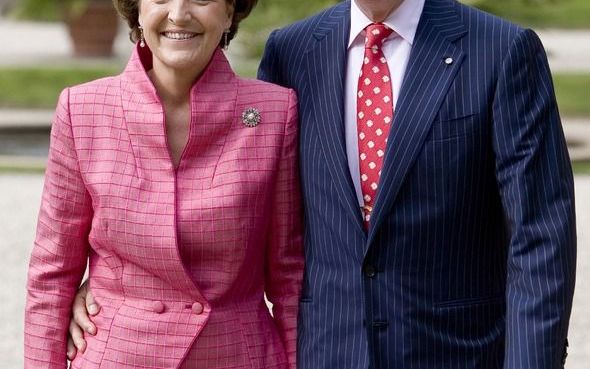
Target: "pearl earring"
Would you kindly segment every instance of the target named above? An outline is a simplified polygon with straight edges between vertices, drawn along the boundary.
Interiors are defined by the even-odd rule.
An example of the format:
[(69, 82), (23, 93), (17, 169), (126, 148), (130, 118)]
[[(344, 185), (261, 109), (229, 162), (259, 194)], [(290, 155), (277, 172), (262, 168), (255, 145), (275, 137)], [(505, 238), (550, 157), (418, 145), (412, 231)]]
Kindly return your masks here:
[(143, 30), (142, 26), (139, 26), (140, 34), (140, 47), (145, 47), (145, 43), (144, 39)]

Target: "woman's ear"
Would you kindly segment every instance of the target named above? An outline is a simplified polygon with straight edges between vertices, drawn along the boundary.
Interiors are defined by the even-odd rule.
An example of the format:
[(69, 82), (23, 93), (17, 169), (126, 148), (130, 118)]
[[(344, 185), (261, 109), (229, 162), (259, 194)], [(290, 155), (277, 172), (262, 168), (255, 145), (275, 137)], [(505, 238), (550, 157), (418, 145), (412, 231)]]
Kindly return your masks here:
[(228, 16), (225, 29), (230, 29), (233, 22), (233, 17), (235, 9), (235, 2), (232, 2), (232, 4), (228, 4), (227, 15)]
[(139, 0), (137, 5), (138, 19), (137, 19), (139, 27), (142, 27), (143, 22), (142, 21), (141, 4), (141, 0)]

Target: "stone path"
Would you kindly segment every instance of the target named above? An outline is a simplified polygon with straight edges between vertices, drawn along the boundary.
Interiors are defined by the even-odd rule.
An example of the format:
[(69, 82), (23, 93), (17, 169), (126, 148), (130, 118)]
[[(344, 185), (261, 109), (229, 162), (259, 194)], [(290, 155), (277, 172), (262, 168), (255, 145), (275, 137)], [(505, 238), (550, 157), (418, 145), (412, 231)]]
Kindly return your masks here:
[[(33, 242), (34, 232), (42, 187), (43, 175), (16, 175), (0, 174), (0, 254), (2, 258), (2, 266), (0, 270), (0, 280), (2, 284), (0, 291), (0, 360), (0, 369), (13, 369), (22, 368), (23, 344), (23, 314), (25, 294), (25, 284), (28, 259)], [(590, 294), (586, 292), (590, 291), (590, 248), (586, 247), (590, 242), (590, 176), (581, 176), (576, 178), (576, 196), (578, 231), (578, 255), (577, 284), (570, 330), (570, 354), (566, 369), (587, 369), (590, 356)]]
[(17, 369), (23, 367), (23, 318), (25, 295), (25, 282), (29, 256), (32, 245), (43, 180), (42, 175), (0, 175), (0, 254), (2, 258), (0, 270), (0, 280), (2, 284), (0, 291), (0, 359), (0, 369)]
[(538, 33), (544, 45), (548, 55), (550, 66), (553, 72), (586, 72), (590, 71), (590, 30), (567, 31), (555, 30), (539, 30)]

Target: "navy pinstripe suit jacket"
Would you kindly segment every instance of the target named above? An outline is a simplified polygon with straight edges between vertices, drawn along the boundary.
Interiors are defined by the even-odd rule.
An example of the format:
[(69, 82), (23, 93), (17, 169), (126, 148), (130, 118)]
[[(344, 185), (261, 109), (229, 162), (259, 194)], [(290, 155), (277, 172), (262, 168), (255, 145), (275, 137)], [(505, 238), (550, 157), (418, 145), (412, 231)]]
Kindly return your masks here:
[(269, 38), (258, 77), (295, 89), (299, 94), (301, 171), (304, 195), (306, 268), (300, 314), (298, 361), (299, 369), (428, 369), (458, 368), (552, 369), (562, 367), (575, 278), (576, 245), (573, 179), (545, 53), (536, 34), (451, 0), (426, 0), (400, 94), (390, 135), (371, 230), (366, 235), (347, 164), (343, 122), (343, 88), (350, 21), (350, 2), (341, 3), (311, 18), (274, 32)]

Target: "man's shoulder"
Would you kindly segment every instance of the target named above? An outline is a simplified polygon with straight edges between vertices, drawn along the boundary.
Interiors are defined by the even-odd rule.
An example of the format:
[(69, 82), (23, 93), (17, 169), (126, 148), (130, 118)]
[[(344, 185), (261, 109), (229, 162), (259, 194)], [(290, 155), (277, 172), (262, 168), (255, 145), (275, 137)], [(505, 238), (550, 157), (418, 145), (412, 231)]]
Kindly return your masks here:
[(274, 37), (279, 39), (296, 37), (301, 38), (311, 35), (320, 25), (331, 19), (336, 19), (337, 17), (348, 16), (350, 9), (350, 1), (344, 1), (321, 11), (313, 15), (293, 23), (277, 30), (273, 33)]
[(496, 37), (497, 34), (516, 34), (522, 32), (524, 29), (520, 26), (505, 19), (489, 13), (484, 10), (453, 0), (446, 0), (455, 2), (458, 13), (464, 24), (470, 31), (470, 33), (479, 33), (484, 32), (491, 37)]

